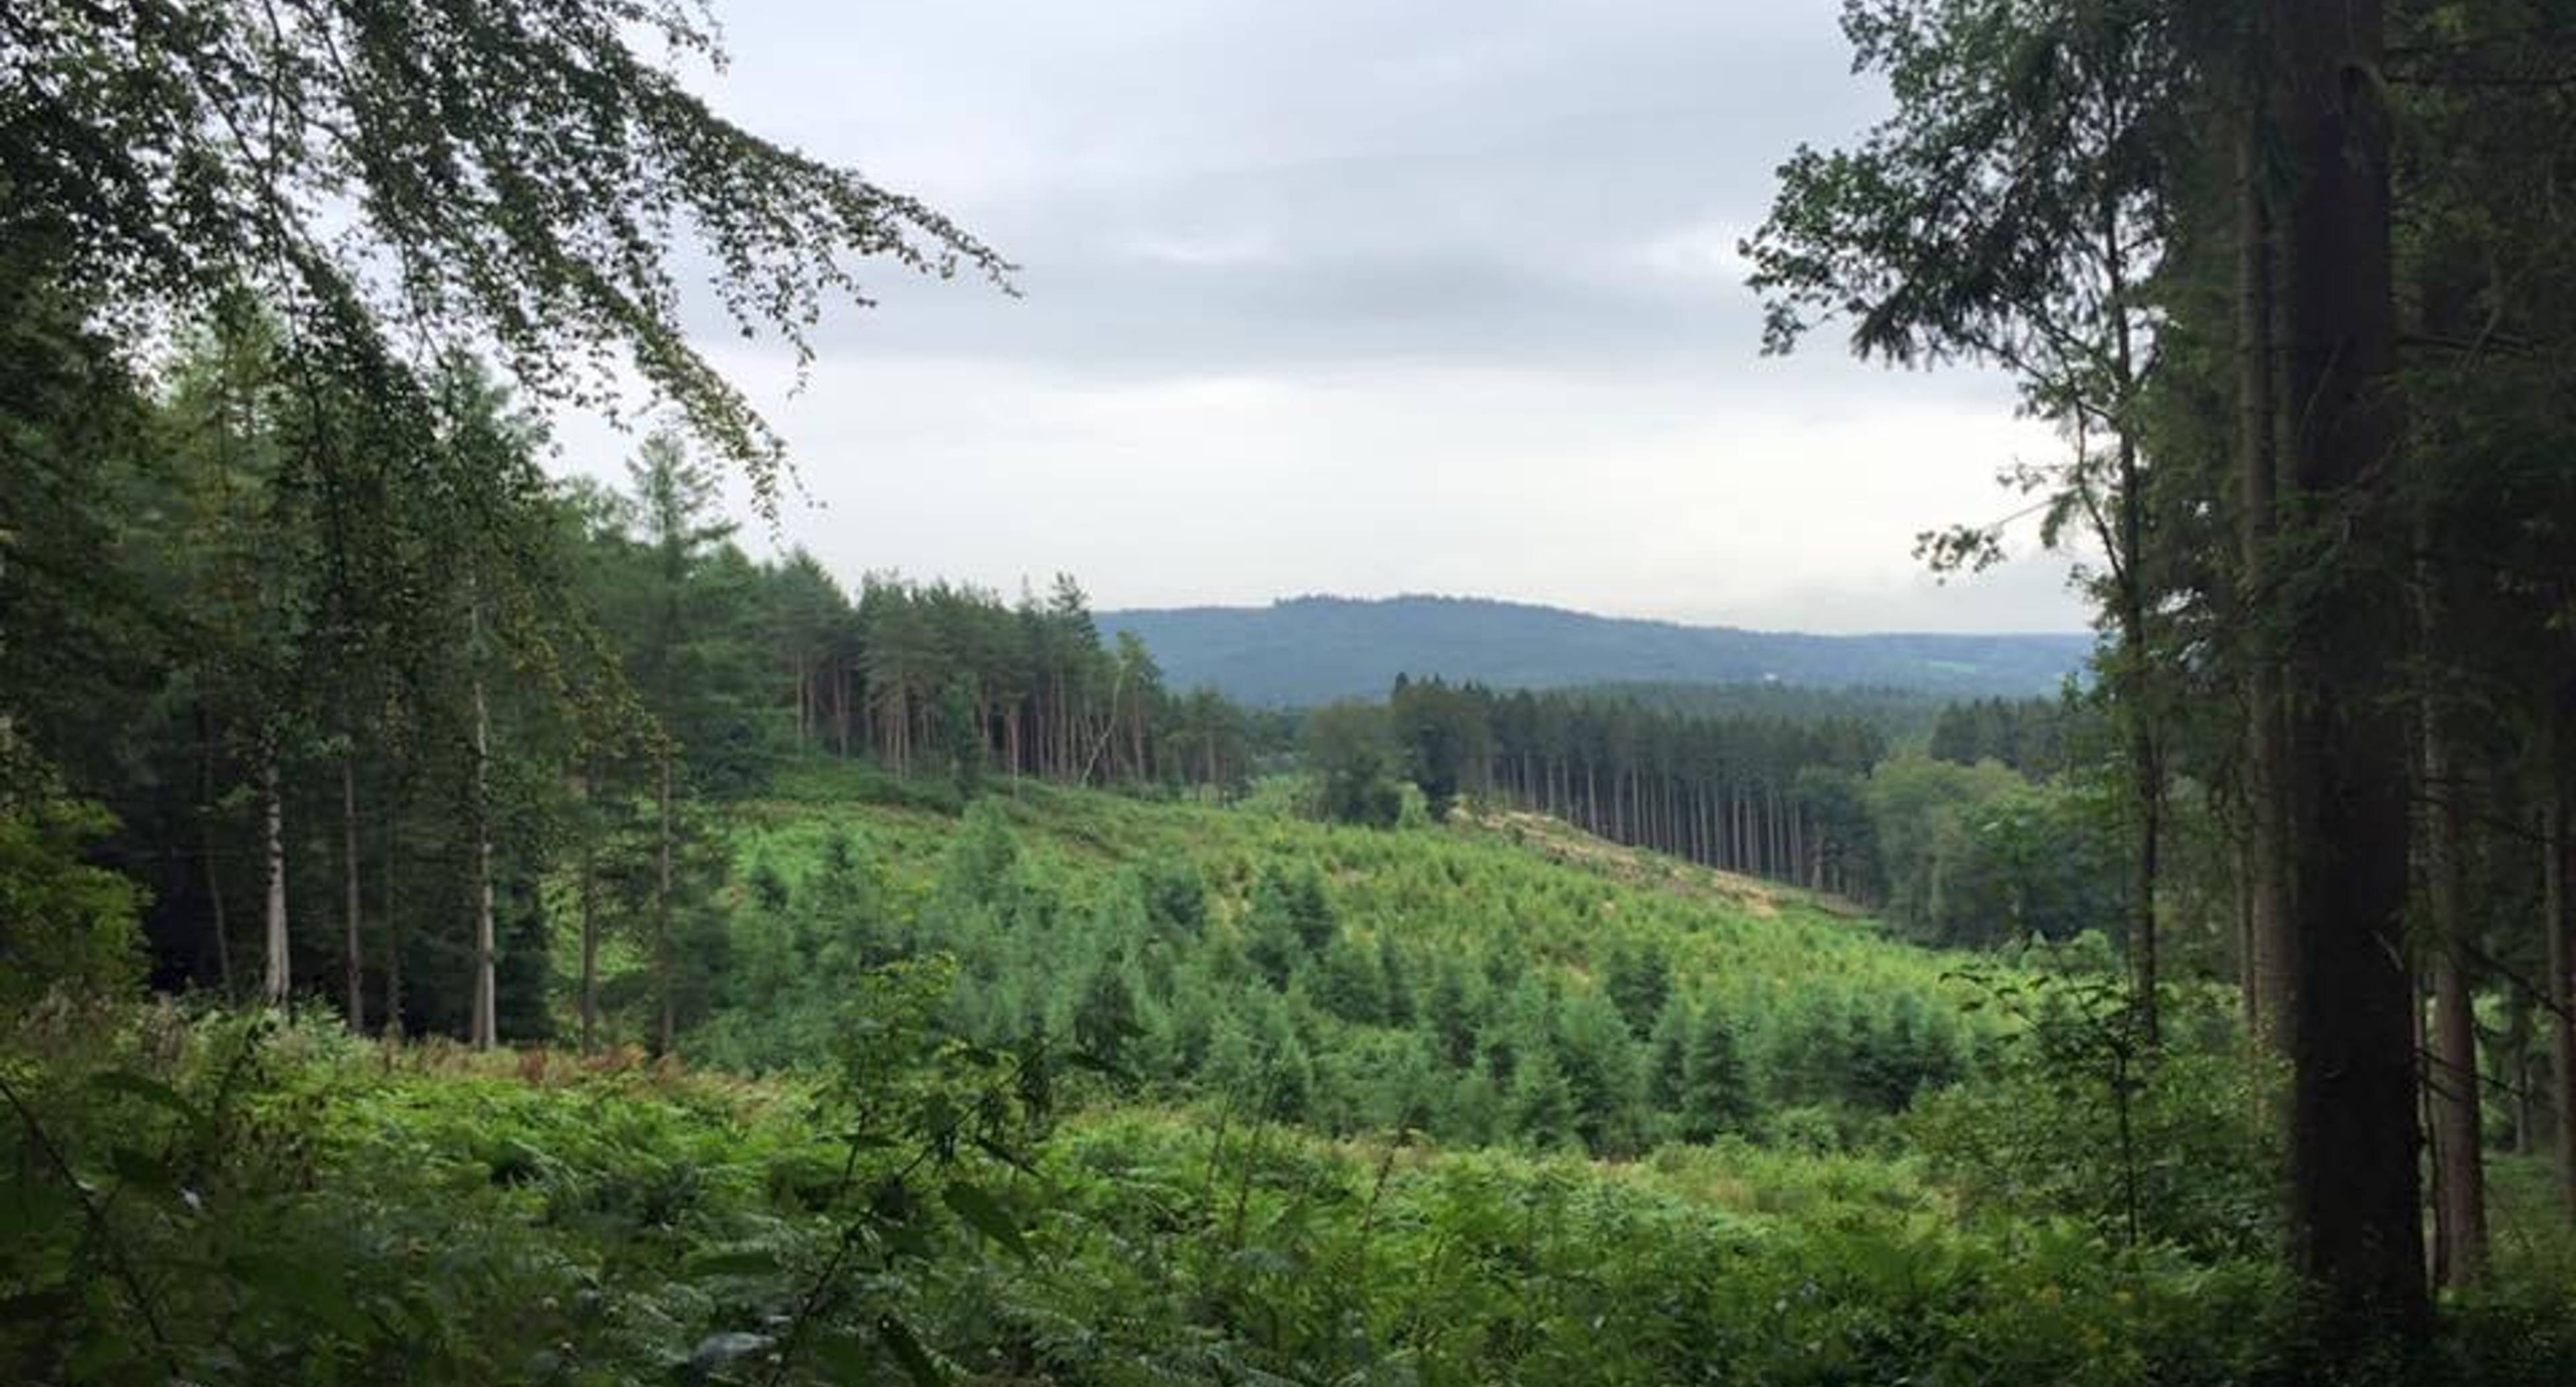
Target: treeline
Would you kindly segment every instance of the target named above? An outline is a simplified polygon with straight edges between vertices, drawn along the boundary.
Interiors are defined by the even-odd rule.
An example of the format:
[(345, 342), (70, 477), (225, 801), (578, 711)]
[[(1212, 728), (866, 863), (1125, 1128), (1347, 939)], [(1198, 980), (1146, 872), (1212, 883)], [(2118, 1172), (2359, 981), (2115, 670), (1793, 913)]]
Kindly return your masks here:
[(1725, 869), (1858, 896), (1870, 893), (1872, 875), (1855, 787), (1886, 751), (1886, 736), (1869, 721), (1847, 717), (1693, 716), (1583, 691), (1535, 692), (1400, 677), (1383, 707), (1343, 703), (1307, 715), (1303, 739), (1329, 815), (1349, 820), (1392, 819), (1393, 803), (1368, 787), (1382, 775), (1406, 778), (1420, 788), (1435, 819), (1462, 797), (1564, 819), (1600, 836)]
[[(986, 775), (1231, 791), (1251, 772), (1254, 721), (1214, 693), (1172, 694), (1135, 640), (1105, 646), (1073, 581), (1013, 604), (975, 589), (870, 577), (854, 602), (808, 554), (760, 562), (736, 543), (711, 470), (669, 433), (646, 438), (622, 488), (545, 476), (545, 433), (472, 363), (453, 361), (406, 413), (321, 370), (249, 310), (191, 340), (163, 380), (127, 377), (69, 304), (14, 280), (15, 386), (77, 392), (92, 408), (25, 432), (5, 501), (0, 729), (12, 820), (47, 862), (97, 861), (141, 885), (139, 941), (70, 897), (21, 904), (30, 920), (57, 909), (64, 927), (10, 929), (11, 969), (34, 979), (116, 972), (136, 944), (159, 985), (277, 1001), (327, 995), (356, 1029), (450, 1032), (481, 1044), (547, 1035), (550, 979), (571, 978), (585, 1044), (607, 1006), (635, 1009), (664, 1047), (707, 1006), (725, 951), (716, 898), (731, 867), (720, 833), (729, 803), (760, 789), (780, 759), (800, 754), (858, 757), (971, 794)], [(601, 952), (632, 949), (651, 961), (644, 981), (601, 990)], [(559, 947), (549, 918), (578, 921)]]
[(2046, 779), (2098, 761), (2105, 746), (2102, 708), (2099, 699), (2059, 698), (1983, 699), (1943, 706), (1931, 724), (1925, 749), (1932, 758), (1964, 766), (1993, 759), (2032, 779)]
[(2095, 697), (1980, 701), (1945, 708), (1931, 726), (1931, 752), (1894, 747), (1873, 720), (1832, 714), (1704, 716), (1658, 709), (1591, 690), (1507, 693), (1435, 679), (1401, 679), (1384, 705), (1338, 704), (1306, 715), (1303, 742), (1323, 814), (1348, 822), (1393, 823), (1401, 810), (1394, 779), (1416, 784), (1434, 818), (1460, 800), (1556, 816), (1611, 841), (1844, 897), (1880, 910), (1926, 943), (1974, 947), (2095, 932), (2121, 943), (2127, 922), (2116, 807), (2108, 804), (2096, 769), (2104, 752)]
[(1952, 696), (1909, 687), (1831, 686), (1774, 681), (1732, 682), (1613, 681), (1575, 686), (1568, 691), (1611, 700), (1629, 700), (1648, 710), (1700, 717), (1755, 717), (1795, 721), (1850, 720), (1877, 726), (1893, 745), (1921, 742), (1956, 704)]
[(1279, 747), (1278, 717), (1257, 718), (1211, 688), (1172, 692), (1143, 642), (1128, 631), (1106, 644), (1078, 584), (1060, 574), (1043, 600), (1025, 593), (1014, 605), (983, 589), (870, 575), (853, 603), (809, 556), (799, 553), (784, 568), (796, 591), (781, 638), (782, 705), (792, 707), (795, 746), (875, 759), (898, 777), (923, 773), (954, 778), (970, 792), (987, 773), (1089, 784), (1120, 783), (1204, 787), (1229, 795), (1248, 782), (1260, 753)]

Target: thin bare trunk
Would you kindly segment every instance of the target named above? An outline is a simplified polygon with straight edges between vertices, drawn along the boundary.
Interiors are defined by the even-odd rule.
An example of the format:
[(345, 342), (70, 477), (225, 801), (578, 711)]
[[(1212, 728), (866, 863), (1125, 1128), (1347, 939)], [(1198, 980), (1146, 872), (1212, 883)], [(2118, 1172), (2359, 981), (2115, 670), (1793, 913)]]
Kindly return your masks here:
[(212, 823), (213, 795), (213, 753), (209, 720), (202, 706), (198, 712), (200, 747), (199, 825), (202, 868), (211, 908), (219, 987), (227, 1001), (237, 1001), (229, 936), (228, 917)]
[(394, 892), (395, 865), (399, 840), (396, 834), (396, 821), (389, 793), (380, 829), (379, 907), (386, 929), (384, 1028), (386, 1034), (398, 1037), (404, 1032), (404, 931)]
[[(584, 824), (579, 865), (580, 946), (579, 1013), (580, 1044), (583, 1055), (595, 1054), (595, 1033), (597, 1013), (597, 968), (598, 942), (596, 841), (599, 829), (595, 818)], [(597, 776), (595, 765), (585, 762), (580, 791), (587, 811), (596, 800)]]
[(2571, 779), (2567, 764), (2571, 750), (2567, 690), (2561, 688), (2544, 710), (2545, 748), (2541, 772), (2548, 779), (2545, 793), (2543, 926), (2546, 942), (2546, 1010), (2552, 1053), (2551, 1104), (2556, 1126), (2555, 1156), (2562, 1200), (2571, 1221), (2576, 1221), (2576, 931), (2576, 921), (2571, 921), (2570, 858), (2576, 851), (2576, 834), (2570, 834)]
[[(471, 1041), (476, 1049), (488, 1050), (497, 1046), (497, 1003), (489, 768), (489, 712), (485, 684), (478, 666), (472, 681), (475, 766), (474, 780), (476, 848), (475, 865), (476, 926)], [(479, 648), (480, 623), (478, 611), (475, 617), (476, 644)]]
[(263, 738), (261, 775), (263, 807), (263, 860), (266, 885), (265, 944), (262, 997), (269, 1005), (284, 1006), (291, 990), (291, 967), (283, 795), (275, 735)]
[(659, 820), (658, 867), (655, 913), (655, 955), (659, 992), (658, 1052), (667, 1055), (674, 1050), (676, 1031), (676, 1002), (671, 941), (674, 835), (672, 788), (672, 757), (667, 745), (660, 751), (658, 782)]
[(2468, 817), (2443, 715), (2429, 700), (2424, 715), (2424, 782), (2433, 800), (2426, 812), (2427, 895), (2436, 928), (2432, 956), (2434, 1017), (2427, 1034), (2426, 1086), (2431, 1113), (2436, 1175), (2436, 1272), (2442, 1286), (2465, 1287), (2481, 1280), (2488, 1256), (2481, 1121), (2481, 1091), (2473, 1017), (2467, 852)]
[(345, 934), (345, 1018), (352, 1033), (364, 1033), (366, 1026), (363, 985), (363, 959), (358, 820), (354, 750), (342, 757), (341, 768), (345, 902), (344, 924)]
[(221, 882), (221, 876), (213, 846), (209, 840), (202, 853), (203, 869), (210, 900), (220, 990), (228, 1001), (237, 1000), (232, 966), (226, 905)]

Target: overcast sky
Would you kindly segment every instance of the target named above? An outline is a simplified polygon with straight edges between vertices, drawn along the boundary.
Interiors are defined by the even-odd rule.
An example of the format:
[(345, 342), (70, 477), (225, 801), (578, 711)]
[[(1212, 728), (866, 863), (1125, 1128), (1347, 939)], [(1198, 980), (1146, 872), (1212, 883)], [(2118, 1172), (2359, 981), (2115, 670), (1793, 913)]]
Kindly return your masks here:
[[(711, 352), (783, 429), (809, 500), (789, 505), (779, 527), (849, 582), (874, 569), (1003, 588), (1071, 570), (1102, 607), (1258, 602), (1303, 592), (1479, 594), (1695, 622), (1833, 631), (2075, 629), (2085, 617), (2026, 535), (2004, 569), (1938, 587), (1909, 558), (1916, 531), (2011, 510), (1992, 473), (2054, 446), (2046, 431), (2013, 418), (2008, 386), (1976, 373), (1904, 374), (1849, 363), (1831, 334), (1784, 361), (1757, 354), (1757, 309), (1732, 246), (1763, 217), (1775, 163), (1798, 142), (1841, 143), (1876, 114), (1881, 92), (1851, 75), (1832, 0), (1404, 0), (947, 0), (919, 6), (735, 0), (719, 5), (733, 67), (704, 85), (736, 120), (938, 205), (1023, 266), (1017, 301), (972, 284), (870, 279), (883, 306), (829, 322), (809, 388), (790, 399), (785, 358), (709, 336)], [(566, 466), (617, 476), (632, 441), (574, 422), (563, 429)]]

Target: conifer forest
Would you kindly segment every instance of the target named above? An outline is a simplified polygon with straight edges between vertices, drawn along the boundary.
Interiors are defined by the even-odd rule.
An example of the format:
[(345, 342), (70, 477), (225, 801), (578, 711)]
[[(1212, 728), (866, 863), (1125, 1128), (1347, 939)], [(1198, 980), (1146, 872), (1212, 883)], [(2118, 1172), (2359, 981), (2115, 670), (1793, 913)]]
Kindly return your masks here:
[[(2067, 564), (2066, 627), (2090, 626), (2054, 689), (1997, 683), (2061, 647), (1778, 634), (1725, 649), (1867, 659), (1913, 684), (1678, 677), (1687, 634), (1623, 623), (1586, 677), (1564, 612), (1458, 618), (1419, 647), (1318, 597), (1247, 637), (1221, 612), (1186, 615), (1193, 659), (1278, 690), (1183, 680), (1121, 611), (1254, 580), (1264, 529), (1297, 532), (1319, 584), (1463, 571), (1504, 535), (1603, 546), (1585, 567), (1761, 556), (1761, 528), (1840, 554), (1839, 508), (1763, 508), (1764, 487), (1832, 457), (1712, 453), (1756, 520), (1738, 552), (1660, 535), (1689, 516), (1634, 497), (1609, 540), (1577, 510), (1508, 518), (1518, 462), (1425, 464), (1456, 514), (1406, 511), (1377, 452), (1251, 476), (1194, 459), (1118, 474), (1102, 458), (1003, 473), (961, 442), (915, 453), (814, 441), (813, 410), (981, 428), (1005, 408), (849, 381), (932, 381), (967, 353), (1095, 311), (1027, 438), (1086, 445), (1146, 407), (1211, 433), (1267, 390), (1221, 370), (1160, 393), (1117, 354), (1156, 328), (1103, 307), (1144, 273), (1052, 261), (1029, 186), (1135, 261), (1258, 282), (1176, 315), (1218, 354), (1230, 313), (1291, 321), (1340, 408), (1454, 298), (1481, 351), (1565, 307), (1470, 254), (1440, 273), (1372, 259), (1427, 195), (1365, 179), (1329, 293), (1264, 276), (1293, 250), (1111, 205), (1120, 162), (1162, 149), (1105, 134), (1075, 168), (904, 157), (907, 132), (933, 150), (966, 94), (929, 99), (1037, 27), (1056, 67), (1113, 64), (1136, 41), (1271, 22), (1260, 6), (910, 16), (721, 0), (18, 0), (0, 8), (0, 1380), (36, 1384), (2566, 1387), (2576, 1382), (2576, 7), (2563, 0), (1847, 0), (1824, 25), (1847, 92), (1768, 90), (1773, 109), (1693, 156), (1757, 198), (1709, 252), (1738, 315), (1699, 318), (1693, 360), (1758, 368), (1811, 415), (1985, 384), (2012, 456), (1955, 456), (1956, 513), (1907, 514), (1909, 602), (1963, 600), (2038, 551)], [(1325, 4), (1242, 68), (1134, 67), (1217, 136), (1277, 67), (1427, 129), (1530, 54), (1651, 28), (1671, 7), (1438, 6), (1438, 43), (1385, 64), (1334, 65), (1332, 30), (1397, 21)], [(1180, 186), (1283, 215), (1333, 185), (1332, 119), (1278, 117), (1277, 159)], [(925, 24), (957, 67), (788, 93), (756, 71), (819, 71)], [(1640, 40), (1613, 84), (1746, 57)], [(1050, 469), (1100, 468), (1101, 510), (1037, 515)], [(1455, 225), (1545, 230), (1544, 195), (1457, 209)], [(1549, 495), (1629, 483), (1566, 443)], [(885, 149), (886, 180), (810, 149), (854, 130)], [(761, 67), (788, 10), (814, 31), (806, 66)], [(1559, 437), (1596, 421), (1521, 413), (1456, 426)], [(1354, 667), (1403, 671), (1362, 697), (1302, 696)], [(1913, 607), (1816, 620), (1850, 633), (1902, 632)], [(817, 507), (811, 490), (854, 481), (884, 506)]]

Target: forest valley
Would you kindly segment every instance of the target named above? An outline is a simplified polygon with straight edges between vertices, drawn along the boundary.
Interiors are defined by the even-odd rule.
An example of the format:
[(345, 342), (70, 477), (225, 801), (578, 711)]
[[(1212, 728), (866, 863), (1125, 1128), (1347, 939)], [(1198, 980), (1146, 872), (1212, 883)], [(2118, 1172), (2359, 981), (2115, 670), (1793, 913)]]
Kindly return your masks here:
[[(1105, 633), (1073, 578), (1014, 595), (745, 548), (796, 494), (782, 442), (684, 332), (678, 242), (736, 327), (811, 360), (821, 313), (862, 304), (856, 262), (1012, 287), (1013, 264), (923, 203), (739, 129), (635, 44), (715, 55), (712, 22), (689, 4), (25, 3), (0, 10), (0, 1372), (25, 1383), (1915, 1383), (2528, 1385), (2576, 1382), (2576, 409), (2576, 13), (2546, 1), (1855, 0), (1843, 27), (1894, 108), (1852, 148), (1793, 151), (1744, 254), (1775, 354), (1835, 327), (1864, 359), (2001, 368), (2065, 447), (2005, 479), (2051, 542), (2082, 545), (2100, 644), (2058, 698), (1932, 705), (1892, 690), (1489, 687), (1424, 668), (1374, 699), (1274, 710), (1167, 685), (1144, 641)], [(552, 475), (547, 421), (578, 409), (638, 425), (623, 485)], [(1927, 530), (1922, 557), (1964, 571), (1999, 556), (2001, 524)]]

